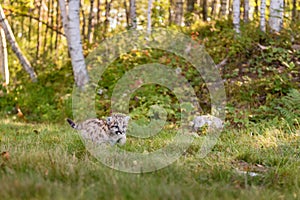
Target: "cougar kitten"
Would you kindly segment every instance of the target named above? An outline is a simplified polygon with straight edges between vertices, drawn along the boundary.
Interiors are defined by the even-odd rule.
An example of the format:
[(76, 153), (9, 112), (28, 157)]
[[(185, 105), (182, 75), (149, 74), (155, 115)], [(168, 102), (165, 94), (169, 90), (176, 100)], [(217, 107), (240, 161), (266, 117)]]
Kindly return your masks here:
[(71, 120), (72, 119), (67, 119), (67, 121), (70, 125), (71, 127), (80, 131), (83, 138), (92, 141), (92, 142), (97, 144), (106, 143), (111, 143), (109, 144), (114, 145), (117, 143), (121, 145), (124, 145), (126, 141), (126, 132), (128, 124), (130, 117), (126, 115), (119, 113), (115, 113), (105, 119), (99, 119), (95, 118), (91, 119), (88, 119), (80, 123), (76, 123)]

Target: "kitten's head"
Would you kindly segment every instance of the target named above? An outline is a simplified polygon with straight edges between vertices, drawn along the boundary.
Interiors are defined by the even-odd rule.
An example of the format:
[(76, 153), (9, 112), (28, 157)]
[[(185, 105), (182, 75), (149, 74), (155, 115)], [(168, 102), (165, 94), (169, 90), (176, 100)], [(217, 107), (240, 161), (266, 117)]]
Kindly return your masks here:
[(110, 131), (112, 134), (121, 135), (125, 135), (126, 133), (127, 128), (129, 120), (130, 120), (130, 116), (125, 115), (120, 113), (115, 113), (108, 117), (107, 117), (106, 121)]

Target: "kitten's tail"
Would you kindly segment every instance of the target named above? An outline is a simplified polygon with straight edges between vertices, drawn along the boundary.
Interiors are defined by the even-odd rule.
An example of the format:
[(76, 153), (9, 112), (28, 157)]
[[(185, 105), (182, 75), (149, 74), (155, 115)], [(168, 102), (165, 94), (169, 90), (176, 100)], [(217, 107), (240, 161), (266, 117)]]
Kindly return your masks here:
[(67, 118), (67, 122), (69, 123), (72, 128), (77, 129), (78, 129), (77, 124), (76, 126), (75, 121), (74, 123), (71, 119)]

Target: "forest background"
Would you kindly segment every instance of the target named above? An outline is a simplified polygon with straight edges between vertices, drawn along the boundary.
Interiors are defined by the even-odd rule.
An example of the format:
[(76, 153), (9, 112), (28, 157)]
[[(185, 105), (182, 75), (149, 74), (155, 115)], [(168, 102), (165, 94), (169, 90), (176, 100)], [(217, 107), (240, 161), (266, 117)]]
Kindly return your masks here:
[[(2, 0), (1, 5), (1, 55), (0, 116), (1, 120), (0, 131), (1, 151), (0, 168), (0, 196), (6, 199), (25, 198), (60, 198), (75, 197), (82, 199), (95, 197), (125, 199), (145, 197), (167, 198), (186, 197), (193, 199), (200, 197), (225, 198), (266, 198), (273, 197), (274, 199), (299, 198), (299, 163), (300, 75), (300, 2), (296, 0), (191, 0), (126, 0), (120, 1), (112, 0), (50, 1), (40, 0)], [(67, 117), (72, 118), (72, 98), (73, 86), (80, 87), (88, 81), (88, 71), (83, 60), (77, 64), (74, 58), (85, 58), (104, 41), (117, 34), (129, 30), (149, 30), (153, 28), (165, 28), (183, 33), (188, 37), (202, 45), (214, 61), (224, 82), (227, 98), (225, 127), (217, 144), (206, 158), (200, 159), (196, 155), (199, 148), (196, 141), (178, 162), (160, 171), (136, 176), (116, 172), (101, 165), (95, 165), (96, 161), (65, 123)], [(207, 87), (195, 69), (180, 56), (157, 49), (142, 49), (129, 52), (121, 56), (109, 65), (96, 87), (97, 94), (96, 103), (98, 117), (109, 115), (111, 95), (117, 80), (127, 71), (138, 65), (156, 62), (169, 66), (181, 72), (190, 81), (205, 115), (210, 112), (211, 101)], [(180, 117), (179, 103), (172, 91), (158, 85), (147, 85), (132, 93), (129, 107), (132, 119), (145, 124), (150, 120), (148, 113), (152, 105), (160, 104), (168, 111), (167, 124), (157, 137), (145, 140), (131, 138), (123, 148), (128, 151), (151, 152), (160, 148), (171, 139)], [(203, 129), (198, 131), (199, 139), (206, 133)], [(117, 185), (121, 186), (116, 192), (110, 190)], [(71, 36), (69, 31), (73, 26), (74, 30), (75, 35)], [(83, 73), (79, 74), (77, 69), (83, 69)], [(75, 49), (81, 51), (71, 52)]]

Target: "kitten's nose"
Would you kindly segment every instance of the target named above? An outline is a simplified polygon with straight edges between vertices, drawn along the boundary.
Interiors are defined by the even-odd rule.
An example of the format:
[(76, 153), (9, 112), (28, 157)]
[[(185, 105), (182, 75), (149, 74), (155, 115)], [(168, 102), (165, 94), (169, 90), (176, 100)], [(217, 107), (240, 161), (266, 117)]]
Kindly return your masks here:
[(123, 133), (121, 131), (117, 131), (116, 134), (121, 135)]

